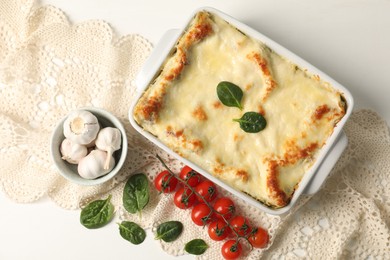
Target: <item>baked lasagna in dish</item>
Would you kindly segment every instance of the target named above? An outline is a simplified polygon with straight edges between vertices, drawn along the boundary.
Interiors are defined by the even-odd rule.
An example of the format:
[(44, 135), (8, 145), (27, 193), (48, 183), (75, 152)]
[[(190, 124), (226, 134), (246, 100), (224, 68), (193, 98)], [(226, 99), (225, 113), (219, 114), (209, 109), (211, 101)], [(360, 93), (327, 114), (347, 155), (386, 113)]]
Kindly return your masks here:
[[(311, 74), (273, 51), (263, 43), (246, 35), (220, 17), (210, 12), (200, 11), (193, 18), (160, 69), (158, 73), (137, 102), (133, 111), (133, 116), (138, 125), (153, 135), (173, 151), (192, 162), (233, 188), (245, 193), (272, 208), (279, 208), (287, 205), (305, 173), (311, 168), (319, 152), (346, 111), (346, 105), (343, 94), (316, 75)], [(233, 83), (243, 91), (241, 103), (242, 109), (223, 105), (218, 97), (216, 88), (219, 83), (225, 81)], [(245, 111), (254, 111), (261, 114), (266, 120), (267, 124), (264, 130), (256, 133), (248, 133), (242, 130), (239, 124), (233, 120), (241, 117)]]

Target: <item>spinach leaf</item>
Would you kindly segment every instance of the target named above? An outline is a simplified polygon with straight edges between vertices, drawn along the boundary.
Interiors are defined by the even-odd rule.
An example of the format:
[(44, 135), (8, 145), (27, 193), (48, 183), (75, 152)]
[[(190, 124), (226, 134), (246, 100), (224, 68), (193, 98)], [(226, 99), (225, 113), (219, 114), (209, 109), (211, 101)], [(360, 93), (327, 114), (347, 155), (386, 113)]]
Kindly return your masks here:
[(230, 82), (225, 81), (221, 81), (217, 86), (217, 93), (218, 97), (223, 104), (230, 107), (238, 107), (241, 111), (242, 109), (241, 100), (243, 96), (243, 91), (236, 85)]
[(183, 228), (183, 224), (181, 222), (177, 221), (169, 221), (159, 225), (157, 228), (157, 234), (156, 239), (161, 239), (166, 242), (171, 242), (175, 240), (179, 237), (182, 232)]
[(123, 205), (126, 210), (130, 213), (134, 214), (140, 211), (145, 207), (149, 201), (149, 183), (147, 178), (145, 174), (141, 173), (132, 175), (126, 183), (123, 192)]
[(187, 243), (186, 244), (184, 250), (189, 253), (195, 255), (200, 255), (204, 253), (208, 248), (208, 246), (203, 239), (194, 239)]
[(246, 132), (251, 133), (256, 133), (264, 129), (265, 128), (267, 123), (264, 117), (260, 114), (256, 112), (247, 112), (239, 119), (233, 119), (233, 121), (239, 122), (240, 126), (240, 128)]
[(143, 229), (137, 224), (133, 222), (125, 221), (120, 222), (122, 223), (118, 223), (119, 227), (120, 235), (126, 240), (136, 245), (140, 244), (144, 241), (146, 237), (146, 233), (144, 229)]
[(90, 203), (84, 208), (81, 210), (80, 217), (80, 223), (84, 226), (89, 229), (94, 229), (99, 228), (109, 223), (112, 219), (114, 215), (114, 207), (111, 201), (111, 196), (110, 194), (106, 200), (97, 200)]

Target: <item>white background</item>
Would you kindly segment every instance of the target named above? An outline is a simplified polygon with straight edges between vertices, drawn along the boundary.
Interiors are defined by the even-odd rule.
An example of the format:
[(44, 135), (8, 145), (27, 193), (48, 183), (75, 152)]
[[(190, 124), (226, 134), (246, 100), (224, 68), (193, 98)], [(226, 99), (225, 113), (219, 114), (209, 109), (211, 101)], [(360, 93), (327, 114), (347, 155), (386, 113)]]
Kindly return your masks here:
[[(139, 33), (155, 44), (167, 29), (180, 28), (196, 8), (204, 6), (215, 7), (252, 27), (289, 49), (332, 77), (350, 90), (355, 100), (355, 109), (366, 108), (374, 109), (390, 123), (390, 0), (285, 0), (254, 0), (250, 1), (240, 0), (201, 1), (181, 0), (154, 1), (150, 0), (44, 0), (41, 4), (50, 4), (60, 8), (66, 13), (73, 24), (92, 19), (102, 19), (110, 23), (118, 35)], [(115, 222), (98, 230), (87, 230), (79, 224), (79, 211), (71, 211), (63, 210), (48, 199), (25, 205), (13, 203), (0, 192), (0, 259), (117, 259), (177, 259), (163, 252), (149, 231), (147, 239), (142, 245), (135, 246), (120, 238)], [(193, 259), (193, 256), (183, 256), (178, 259)]]

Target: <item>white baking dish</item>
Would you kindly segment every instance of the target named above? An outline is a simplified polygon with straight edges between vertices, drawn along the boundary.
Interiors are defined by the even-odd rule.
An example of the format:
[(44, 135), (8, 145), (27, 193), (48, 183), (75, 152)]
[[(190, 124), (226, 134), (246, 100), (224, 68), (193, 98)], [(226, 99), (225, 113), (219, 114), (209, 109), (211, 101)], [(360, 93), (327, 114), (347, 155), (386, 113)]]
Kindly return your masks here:
[[(331, 78), (313, 66), (262, 34), (222, 12), (213, 8), (206, 7), (196, 10), (190, 17), (187, 23), (180, 29), (169, 30), (162, 38), (153, 51), (138, 76), (136, 81), (137, 91), (129, 111), (129, 120), (133, 127), (141, 134), (165, 151), (200, 173), (220, 186), (267, 213), (277, 215), (283, 214), (291, 209), (302, 194), (313, 194), (317, 192), (346, 147), (347, 145), (347, 138), (342, 129), (351, 114), (353, 106), (353, 99), (349, 91)], [(309, 171), (305, 173), (289, 204), (283, 208), (273, 209), (245, 194), (232, 188), (192, 162), (180, 156), (165, 145), (153, 135), (146, 131), (136, 123), (133, 116), (134, 108), (138, 100), (160, 69), (163, 63), (168, 56), (194, 15), (201, 10), (205, 10), (219, 16), (249, 36), (262, 42), (282, 56), (313, 74), (319, 75), (323, 81), (328, 82), (342, 93), (346, 100), (347, 106), (347, 110), (344, 116), (334, 129), (333, 133), (322, 148), (316, 161)]]

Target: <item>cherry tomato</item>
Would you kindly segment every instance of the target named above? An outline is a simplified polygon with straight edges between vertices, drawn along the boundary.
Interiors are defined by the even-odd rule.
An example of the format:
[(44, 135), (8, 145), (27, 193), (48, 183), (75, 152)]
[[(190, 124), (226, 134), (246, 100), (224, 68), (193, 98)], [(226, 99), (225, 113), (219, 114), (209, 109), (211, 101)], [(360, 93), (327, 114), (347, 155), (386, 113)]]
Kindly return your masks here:
[(183, 187), (182, 187), (175, 193), (174, 198), (174, 202), (177, 207), (182, 209), (186, 209), (192, 207), (196, 200), (196, 196), (195, 195), (190, 189)]
[(224, 220), (228, 220), (231, 218), (235, 211), (235, 206), (233, 202), (230, 198), (226, 197), (222, 197), (217, 199), (213, 207), (216, 212), (221, 213), (219, 214), (215, 214), (217, 218), (223, 219), (222, 216), (226, 219)]
[(158, 191), (165, 193), (168, 193), (173, 192), (176, 188), (178, 181), (175, 176), (171, 176), (171, 174), (166, 170), (161, 172), (156, 176), (154, 183), (155, 187)]
[[(208, 180), (207, 180), (200, 182), (195, 188), (196, 192), (204, 198), (209, 202), (213, 200), (217, 195), (217, 189), (214, 183)], [(203, 201), (201, 197), (198, 197), (198, 201), (200, 202), (204, 202)]]
[(210, 222), (211, 221), (213, 217), (212, 210), (204, 203), (199, 203), (201, 204), (197, 204), (192, 210), (191, 215), (192, 220), (196, 225), (203, 226)]
[(224, 258), (230, 260), (236, 259), (240, 257), (242, 251), (242, 247), (240, 243), (238, 241), (234, 240), (229, 240), (225, 242), (222, 247), (221, 252)]
[(208, 227), (208, 233), (211, 239), (215, 240), (216, 241), (220, 241), (226, 238), (231, 232), (230, 228), (229, 227), (225, 221), (218, 219), (217, 220), (210, 223)]
[(185, 181), (188, 182), (186, 183), (192, 187), (193, 187), (197, 186), (199, 183), (201, 178), (199, 174), (191, 168), (188, 166), (184, 166), (181, 171), (180, 174), (180, 178)]
[(254, 229), (253, 230), (249, 236), (248, 239), (252, 246), (256, 248), (265, 248), (269, 240), (269, 236), (267, 231), (264, 229), (260, 227)]
[(235, 216), (230, 220), (230, 224), (235, 231), (241, 236), (245, 236), (250, 234), (251, 230), (248, 220), (245, 217), (241, 216)]

